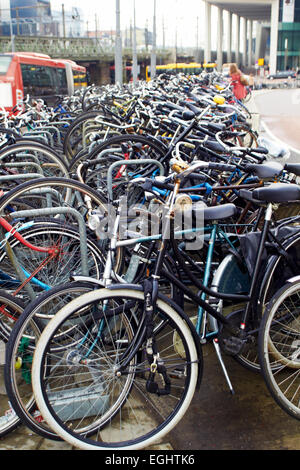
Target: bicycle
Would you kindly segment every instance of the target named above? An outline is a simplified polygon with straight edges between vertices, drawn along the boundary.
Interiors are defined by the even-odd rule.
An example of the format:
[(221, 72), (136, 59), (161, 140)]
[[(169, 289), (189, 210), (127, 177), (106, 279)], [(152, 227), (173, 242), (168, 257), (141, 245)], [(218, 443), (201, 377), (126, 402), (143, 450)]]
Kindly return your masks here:
[[(212, 340), (220, 358), (219, 344), (228, 353), (238, 355), (258, 331), (250, 308), (256, 303), (255, 294), (262, 257), (271, 218), (272, 201), (299, 200), (300, 190), (297, 185), (274, 185), (253, 190), (254, 199), (267, 203), (264, 227), (260, 235), (259, 248), (249, 293), (223, 294), (212, 288), (207, 288), (193, 276), (186, 265), (186, 257), (173, 245), (174, 253), (182, 268), (201, 293), (197, 295), (174, 275), (162, 269), (162, 264), (169, 242), (165, 235), (172, 222), (167, 218), (150, 284), (146, 281), (143, 286), (118, 284), (83, 295), (61, 309), (44, 329), (35, 349), (32, 371), (33, 389), (37, 404), (43, 416), (55, 432), (72, 444), (85, 449), (138, 449), (147, 446), (162, 437), (174, 427), (187, 409), (194, 393), (197, 381), (201, 378), (202, 360), (200, 344), (196, 330), (190, 320), (176, 304), (159, 294), (158, 283), (161, 275), (168, 278), (209, 315), (208, 339)], [(104, 395), (108, 401), (104, 402), (88, 416), (78, 416), (72, 421), (71, 415), (62, 417), (51, 397), (51, 386), (57, 383), (56, 371), (61, 367), (66, 368), (69, 377), (76, 381), (77, 372), (86, 373), (87, 389), (96, 378), (97, 368), (93, 366), (98, 360), (101, 365), (98, 385), (106, 386)], [(172, 167), (178, 172), (175, 178), (175, 188), (165, 212), (171, 214), (181, 178), (197, 168), (204, 168), (214, 164), (199, 162), (187, 168), (183, 162)], [(73, 348), (74, 340), (73, 334), (62, 344), (55, 339), (62, 328), (77, 319), (78, 344), (84, 348)], [(246, 303), (246, 309), (233, 317), (223, 317), (221, 301), (227, 299)], [(101, 324), (109, 327), (109, 323), (120, 325), (124, 319), (124, 331), (119, 326), (116, 344), (111, 337), (109, 353), (101, 335)], [(234, 211), (234, 207), (206, 208), (216, 219), (218, 210), (220, 218)], [(133, 313), (139, 319), (137, 330), (130, 333), (125, 326)], [(60, 346), (64, 352), (58, 359), (57, 366), (49, 366), (50, 357), (54, 360), (51, 351)], [(119, 436), (109, 433), (122, 418), (122, 409), (126, 416), (126, 428), (119, 428)], [(72, 395), (72, 385), (60, 383), (63, 391)], [(81, 311), (87, 315), (94, 327), (78, 316)], [(203, 293), (216, 300), (216, 306), (202, 298)], [(229, 388), (233, 391), (226, 369), (223, 368)], [(173, 360), (167, 357), (166, 350), (172, 351)], [(85, 437), (85, 432), (95, 432), (95, 436)], [(146, 423), (142, 429), (138, 424), (142, 422)], [(93, 308), (98, 305), (93, 317)], [(133, 319), (130, 327), (135, 328)], [(167, 334), (168, 325), (172, 330)], [(177, 388), (174, 384), (180, 384), (181, 388)], [(66, 357), (75, 359), (66, 361)], [(103, 383), (103, 373), (106, 378)]]

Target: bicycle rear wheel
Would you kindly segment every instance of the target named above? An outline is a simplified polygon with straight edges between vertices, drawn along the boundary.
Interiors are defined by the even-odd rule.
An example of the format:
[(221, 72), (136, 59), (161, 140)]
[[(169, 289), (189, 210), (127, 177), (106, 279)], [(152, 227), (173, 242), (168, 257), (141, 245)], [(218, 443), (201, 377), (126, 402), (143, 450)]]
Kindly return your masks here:
[[(157, 303), (157, 313), (154, 320), (154, 336), (161, 363), (165, 368), (165, 375), (155, 373), (155, 381), (160, 390), (165, 390), (166, 394), (151, 392), (151, 376), (146, 341), (142, 344), (128, 360), (128, 364), (123, 371), (120, 367), (131, 348), (138, 347), (135, 343), (138, 333), (137, 327), (144, 308), (144, 293), (138, 290), (120, 289), (101, 289), (91, 293), (87, 293), (63, 307), (47, 325), (37, 344), (34, 356), (32, 371), (33, 390), (39, 409), (53, 431), (73, 445), (81, 449), (91, 450), (112, 449), (140, 449), (148, 446), (160, 439), (171, 430), (183, 416), (192, 399), (201, 369), (202, 359), (196, 346), (192, 332), (193, 327), (187, 316), (183, 319), (171, 306), (160, 298)], [(67, 330), (71, 322), (77, 328), (71, 335), (66, 335), (64, 341), (57, 342), (59, 332)], [(93, 436), (86, 436), (93, 431)]]
[[(22, 298), (25, 304), (28, 299), (32, 300), (46, 290), (57, 285), (61, 285), (69, 281), (71, 273), (83, 274), (83, 263), (87, 267), (89, 275), (97, 279), (101, 277), (105, 263), (105, 255), (97, 245), (97, 240), (91, 236), (86, 237), (84, 260), (82, 256), (82, 247), (79, 230), (75, 227), (60, 223), (55, 218), (42, 221), (32, 222), (28, 228), (21, 231), (23, 239), (35, 246), (42, 247), (48, 247), (53, 246), (57, 247), (57, 256), (53, 258), (49, 257), (48, 253), (38, 252), (28, 248), (19, 241), (14, 239), (10, 242), (10, 252), (7, 248), (0, 251), (0, 285), (7, 290)], [(0, 314), (0, 335), (6, 337), (10, 335), (10, 325), (3, 324), (3, 316)]]
[[(0, 153), (0, 167), (8, 168), (10, 164), (14, 170), (22, 174), (23, 181), (26, 181), (28, 177), (27, 174), (30, 173), (46, 177), (64, 177), (68, 178), (69, 174), (67, 166), (67, 162), (64, 157), (45, 145), (38, 143), (22, 141), (13, 145), (10, 145), (2, 149)], [(16, 182), (13, 180), (10, 180), (10, 190), (12, 184)], [(35, 176), (36, 179), (39, 176)]]
[[(5, 355), (6, 345), (3, 339), (0, 343), (0, 381), (0, 438), (8, 434), (20, 425), (20, 419), (11, 406), (4, 383), (4, 373)], [(22, 301), (6, 293), (5, 291), (1, 290), (0, 293), (0, 306), (1, 316), (6, 318), (7, 322), (11, 322), (20, 317), (24, 309)]]
[(45, 438), (55, 440), (60, 439), (49, 427), (41, 415), (34, 400), (31, 382), (31, 366), (36, 342), (44, 328), (57, 312), (65, 305), (72, 300), (89, 291), (99, 288), (99, 284), (91, 280), (90, 282), (73, 282), (60, 286), (54, 287), (49, 291), (41, 295), (34, 301), (27, 305), (17, 322), (15, 323), (7, 343), (6, 350), (6, 356), (4, 374), (6, 390), (8, 397), (13, 409), (22, 422), (32, 430)]
[[(136, 159), (150, 159), (162, 161), (166, 154), (168, 149), (164, 144), (153, 137), (133, 134), (122, 134), (110, 138), (95, 147), (88, 157), (91, 160), (99, 158), (100, 155), (109, 155), (111, 159), (113, 156), (122, 159), (127, 159), (131, 160)], [(134, 175), (140, 174), (147, 177), (157, 170), (157, 166), (148, 164), (142, 167), (135, 165), (131, 167), (127, 167), (127, 176), (130, 172)], [(71, 161), (69, 168), (70, 173), (74, 172), (80, 163), (86, 160), (86, 156), (81, 156)]]
[[(19, 212), (17, 211), (22, 211), (22, 224), (31, 223), (33, 219), (36, 223), (40, 220), (50, 216), (58, 223), (75, 227), (75, 230), (80, 230), (80, 241), (82, 242), (88, 231), (86, 227), (86, 221), (89, 213), (107, 214), (108, 210), (107, 202), (102, 195), (85, 184), (70, 179), (60, 178), (43, 178), (30, 182), (24, 183), (13, 189), (0, 199), (0, 215), (5, 219), (7, 219), (14, 228), (18, 229), (19, 222), (19, 218), (14, 219)], [(101, 250), (105, 250), (110, 236), (108, 229), (103, 234), (103, 239), (97, 241), (95, 233), (93, 238)], [(122, 250), (118, 248), (116, 251), (114, 271), (119, 273), (122, 263)], [(80, 272), (86, 276), (87, 273)]]
[(296, 282), (287, 282), (274, 296), (270, 302), (262, 320), (259, 336), (259, 354), (262, 372), (266, 384), (271, 395), (279, 406), (287, 413), (294, 418), (300, 420), (300, 283), (298, 279)]

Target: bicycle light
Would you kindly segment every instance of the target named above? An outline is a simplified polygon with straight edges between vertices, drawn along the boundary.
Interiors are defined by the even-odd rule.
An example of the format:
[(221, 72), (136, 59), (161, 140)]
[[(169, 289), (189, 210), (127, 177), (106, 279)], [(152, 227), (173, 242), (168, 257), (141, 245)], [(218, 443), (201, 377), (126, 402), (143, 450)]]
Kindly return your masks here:
[(187, 194), (180, 194), (176, 197), (174, 209), (177, 211), (184, 211), (186, 208), (191, 206), (192, 205), (192, 201), (191, 197)]

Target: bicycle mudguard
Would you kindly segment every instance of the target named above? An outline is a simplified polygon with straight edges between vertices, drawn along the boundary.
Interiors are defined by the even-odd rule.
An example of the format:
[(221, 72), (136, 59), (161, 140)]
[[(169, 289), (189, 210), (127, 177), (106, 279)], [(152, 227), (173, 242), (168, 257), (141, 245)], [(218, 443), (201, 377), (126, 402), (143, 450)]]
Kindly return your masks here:
[(212, 283), (212, 287), (216, 289), (216, 291), (221, 293), (236, 294), (248, 294), (249, 290), (250, 290), (251, 280), (248, 270), (240, 264), (239, 260), (232, 254), (228, 254), (223, 260), (218, 267), (214, 275)]
[[(300, 234), (296, 227), (282, 227), (288, 230), (284, 231), (286, 236), (282, 241), (283, 249), (271, 255), (268, 259), (263, 275), (258, 296), (262, 303), (265, 299), (266, 294), (268, 291), (268, 298), (282, 287), (283, 283), (290, 282), (298, 278), (300, 253)], [(271, 280), (273, 282), (273, 286), (270, 292), (269, 292)], [(288, 228), (290, 228), (290, 234), (295, 233), (292, 235), (288, 236), (289, 231)]]

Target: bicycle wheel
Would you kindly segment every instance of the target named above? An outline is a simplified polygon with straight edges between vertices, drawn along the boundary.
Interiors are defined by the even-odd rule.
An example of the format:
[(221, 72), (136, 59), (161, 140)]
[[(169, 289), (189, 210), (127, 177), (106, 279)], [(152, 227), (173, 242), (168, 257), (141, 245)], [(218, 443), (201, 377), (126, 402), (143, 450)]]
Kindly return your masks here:
[[(23, 142), (25, 141), (4, 148), (0, 153), (0, 165), (7, 169), (10, 164), (14, 170), (22, 174), (23, 180), (24, 181), (29, 178), (28, 173), (48, 177), (69, 177), (67, 163), (64, 158), (58, 154), (52, 149), (39, 143), (29, 142)], [(11, 190), (11, 185), (14, 181), (10, 180), (10, 188)], [(39, 176), (35, 176), (36, 179)]]
[(247, 103), (251, 100), (252, 96), (252, 91), (250, 87), (247, 87), (247, 92), (246, 96), (243, 100), (243, 103)]
[[(161, 161), (166, 154), (167, 148), (164, 144), (153, 137), (133, 134), (122, 134), (108, 139), (96, 147), (89, 155), (89, 159), (93, 160), (99, 157), (103, 152), (108, 152), (109, 157), (116, 156), (122, 159), (152, 159)], [(157, 170), (157, 166), (153, 165), (148, 165), (144, 167), (134, 165), (130, 168), (127, 168), (127, 175), (130, 172), (146, 176)], [(75, 158), (70, 164), (69, 169), (70, 173), (75, 171), (79, 163), (82, 163), (86, 157), (79, 156), (81, 157)]]
[[(5, 357), (4, 357), (6, 346), (1, 340), (0, 342), (0, 391), (0, 437), (4, 436), (16, 428), (20, 424), (20, 420), (12, 408), (4, 384), (4, 371)], [(21, 300), (13, 297), (2, 290), (0, 292), (0, 307), (1, 315), (7, 319), (7, 322), (12, 322), (21, 316), (24, 306)]]
[[(88, 275), (98, 280), (103, 272), (106, 256), (97, 244), (97, 240), (92, 236), (87, 235), (84, 246), (82, 246), (80, 234), (76, 227), (57, 222), (53, 219), (33, 222), (30, 227), (21, 231), (23, 239), (37, 247), (56, 247), (57, 256), (52, 257), (46, 252), (38, 252), (30, 249), (18, 240), (14, 239), (9, 243), (9, 248), (2, 249), (0, 253), (0, 285), (15, 295), (22, 297), (24, 302), (34, 298), (54, 286), (64, 284), (70, 280), (70, 274)], [(0, 336), (5, 337), (10, 335), (10, 326), (4, 325), (0, 314)]]
[(279, 406), (288, 414), (294, 418), (300, 419), (300, 285), (299, 280), (286, 283), (274, 296), (270, 302), (262, 321), (259, 336), (259, 354), (262, 372), (267, 387), (271, 395)]
[[(56, 221), (72, 227), (76, 227), (80, 234), (80, 242), (84, 245), (84, 238), (87, 234), (86, 223), (91, 213), (97, 213), (106, 217), (108, 210), (107, 203), (101, 194), (86, 185), (70, 179), (60, 178), (43, 178), (30, 182), (24, 183), (15, 188), (2, 197), (0, 201), (0, 216), (9, 222), (16, 231), (19, 226), (21, 213), (23, 224), (30, 223), (34, 220), (36, 222), (49, 216), (54, 217)], [(122, 262), (122, 249), (116, 249), (114, 270), (118, 273)], [(103, 250), (106, 248), (110, 235), (108, 228), (103, 234), (103, 239), (97, 241), (98, 246)], [(87, 273), (81, 273), (87, 276)]]
[(4, 373), (6, 390), (9, 400), (14, 411), (26, 426), (43, 437), (49, 439), (60, 439), (49, 427), (37, 408), (34, 400), (31, 383), (31, 369), (33, 354), (36, 342), (48, 321), (65, 305), (75, 298), (94, 289), (99, 288), (99, 284), (92, 280), (89, 282), (73, 282), (60, 286), (55, 287), (40, 296), (34, 301), (27, 305), (23, 312), (14, 325), (6, 346), (6, 353)]
[(238, 132), (240, 135), (234, 139), (236, 139), (236, 145), (239, 146), (251, 148), (258, 147), (258, 141), (257, 143), (258, 134), (253, 130), (246, 124), (240, 124), (235, 123), (232, 127), (234, 131)]
[(104, 121), (105, 119), (102, 111), (95, 110), (82, 113), (74, 120), (68, 128), (64, 139), (63, 148), (64, 154), (69, 162), (83, 147), (84, 139), (83, 140), (84, 128), (89, 123), (96, 125), (98, 128), (102, 128), (100, 124), (97, 125), (96, 117), (103, 117)]
[[(285, 252), (284, 254), (280, 253), (269, 256), (267, 263), (261, 273), (262, 277), (257, 294), (258, 301), (248, 321), (248, 329), (253, 331), (252, 338), (252, 342), (249, 342), (243, 350), (241, 354), (233, 356), (235, 360), (248, 369), (255, 372), (260, 372), (261, 366), (259, 357), (258, 336), (259, 326), (265, 310), (271, 299), (286, 282), (299, 271), (300, 261), (300, 250), (299, 235), (296, 234), (281, 241)], [(251, 279), (247, 271), (242, 269), (237, 262), (233, 255), (228, 255), (219, 266), (215, 274), (213, 284), (220, 292), (229, 293), (244, 293), (249, 291)], [(224, 313), (231, 316), (232, 320), (238, 325), (242, 321), (245, 305), (232, 306), (230, 305), (223, 309)]]
[[(135, 341), (141, 333), (136, 328), (136, 319), (140, 321), (144, 306), (144, 293), (138, 290), (120, 289), (101, 289), (83, 295), (60, 310), (44, 329), (36, 347), (32, 369), (33, 390), (39, 409), (53, 431), (76, 447), (83, 449), (139, 449), (148, 446), (172, 430), (187, 410), (193, 396), (201, 368), (202, 358), (194, 341), (193, 326), (187, 317), (182, 318), (170, 305), (160, 297), (157, 303), (157, 311), (154, 321), (154, 336), (160, 364), (165, 367), (163, 375), (155, 376), (156, 384), (166, 394), (153, 392), (151, 383), (152, 379), (147, 353), (151, 353), (144, 341), (139, 348)], [(57, 334), (69, 328), (70, 322), (76, 326), (76, 334), (66, 335), (64, 341), (56, 341)], [(120, 368), (131, 348), (135, 348), (124, 371)], [(86, 435), (93, 432), (92, 437)]]

